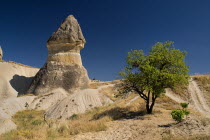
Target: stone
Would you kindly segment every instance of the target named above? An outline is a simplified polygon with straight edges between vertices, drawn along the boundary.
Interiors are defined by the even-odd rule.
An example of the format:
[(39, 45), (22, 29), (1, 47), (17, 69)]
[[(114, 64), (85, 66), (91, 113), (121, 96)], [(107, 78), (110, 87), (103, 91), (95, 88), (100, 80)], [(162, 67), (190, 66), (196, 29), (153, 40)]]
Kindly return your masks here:
[(33, 78), (39, 70), (40, 69), (36, 68), (17, 63), (10, 61), (0, 61), (0, 100), (2, 100), (6, 98), (10, 98), (19, 96), (25, 94), (26, 94), (27, 91), (33, 79)]
[(47, 41), (48, 55), (47, 61), (34, 78), (29, 89), (26, 93), (31, 93), (37, 95), (44, 94), (49, 92), (58, 88), (62, 88), (69, 93), (71, 93), (76, 90), (85, 89), (89, 87), (89, 82), (90, 82), (88, 77), (87, 70), (83, 67), (80, 52), (81, 49), (83, 49), (86, 42), (81, 30), (80, 26), (74, 16), (70, 15), (65, 19), (57, 30), (51, 36)]
[(0, 62), (3, 58), (3, 52), (1, 46), (0, 47)]

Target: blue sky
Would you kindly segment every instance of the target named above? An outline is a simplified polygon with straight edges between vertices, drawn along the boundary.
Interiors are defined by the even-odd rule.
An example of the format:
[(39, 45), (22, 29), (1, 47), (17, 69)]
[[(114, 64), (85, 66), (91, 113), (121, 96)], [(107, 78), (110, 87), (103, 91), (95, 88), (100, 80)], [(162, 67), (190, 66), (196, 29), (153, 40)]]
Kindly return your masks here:
[(47, 53), (46, 42), (53, 32), (58, 28), (60, 24), (67, 16), (71, 14), (75, 16), (79, 22), (87, 42), (84, 49), (81, 52), (83, 64), (88, 71), (90, 78), (95, 78), (101, 80), (115, 80), (118, 76), (118, 72), (122, 69), (125, 64), (125, 60), (128, 51), (136, 49), (142, 49), (147, 53), (155, 42), (162, 42), (170, 40), (175, 42), (175, 48), (187, 51), (186, 62), (190, 69), (190, 74), (198, 73), (203, 74), (210, 73), (210, 0), (61, 0), (57, 1), (39, 0), (34, 1), (30, 0), (20, 0), (16, 1), (8, 0), (0, 0), (0, 43), (4, 52), (4, 60), (9, 60), (41, 68), (47, 59)]

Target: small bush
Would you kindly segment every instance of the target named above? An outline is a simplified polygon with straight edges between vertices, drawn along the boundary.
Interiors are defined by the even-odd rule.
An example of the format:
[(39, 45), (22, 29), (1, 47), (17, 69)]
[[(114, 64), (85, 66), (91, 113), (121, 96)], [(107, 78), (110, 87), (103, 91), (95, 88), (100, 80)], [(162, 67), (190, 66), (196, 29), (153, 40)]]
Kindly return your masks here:
[(186, 110), (186, 108), (187, 108), (189, 103), (180, 103), (180, 104), (182, 108), (182, 110), (178, 109), (174, 110), (172, 110), (171, 114), (173, 119), (178, 122), (181, 122), (185, 115), (186, 115), (186, 116), (190, 114), (190, 111)]
[(190, 111), (186, 110), (183, 110), (184, 115), (186, 115), (186, 116), (190, 114)]
[(29, 105), (26, 101), (25, 106), (28, 110), (29, 106)]
[(184, 109), (186, 109), (188, 107), (189, 103), (180, 103), (181, 107)]
[(184, 114), (183, 110), (182, 110), (176, 109), (178, 110), (173, 110), (171, 113), (173, 119), (178, 122), (181, 122), (184, 116)]

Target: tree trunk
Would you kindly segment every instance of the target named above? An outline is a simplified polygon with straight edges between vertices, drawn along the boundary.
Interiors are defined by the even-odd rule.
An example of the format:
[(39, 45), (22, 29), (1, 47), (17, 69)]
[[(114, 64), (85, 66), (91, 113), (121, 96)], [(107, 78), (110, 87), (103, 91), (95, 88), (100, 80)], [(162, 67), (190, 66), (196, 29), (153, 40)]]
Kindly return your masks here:
[(155, 103), (156, 97), (154, 98), (152, 98), (152, 102), (150, 106), (148, 99), (146, 102), (146, 106), (147, 112), (148, 114), (152, 114), (153, 108)]
[(146, 109), (148, 114), (151, 114), (150, 109), (149, 102), (147, 100), (146, 105)]

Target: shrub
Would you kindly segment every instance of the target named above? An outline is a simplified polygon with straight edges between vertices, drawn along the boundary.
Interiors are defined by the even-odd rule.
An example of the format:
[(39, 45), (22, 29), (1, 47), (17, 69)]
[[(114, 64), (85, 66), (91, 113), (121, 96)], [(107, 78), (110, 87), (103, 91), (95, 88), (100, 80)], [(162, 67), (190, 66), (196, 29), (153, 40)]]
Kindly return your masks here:
[(171, 113), (173, 119), (178, 122), (181, 122), (184, 116), (184, 114), (183, 110), (182, 110), (176, 109), (178, 110), (173, 110)]
[(185, 115), (186, 115), (186, 116), (190, 114), (190, 111), (186, 110), (187, 106), (188, 108), (189, 103), (180, 103), (180, 104), (182, 108), (180, 111), (180, 109), (172, 110), (171, 114), (173, 119), (178, 122), (181, 122)]
[(184, 115), (186, 115), (186, 116), (190, 114), (190, 111), (186, 110), (183, 110)]
[(184, 109), (186, 109), (188, 107), (189, 103), (180, 103), (181, 107)]
[(28, 111), (29, 105), (26, 101), (25, 106)]

